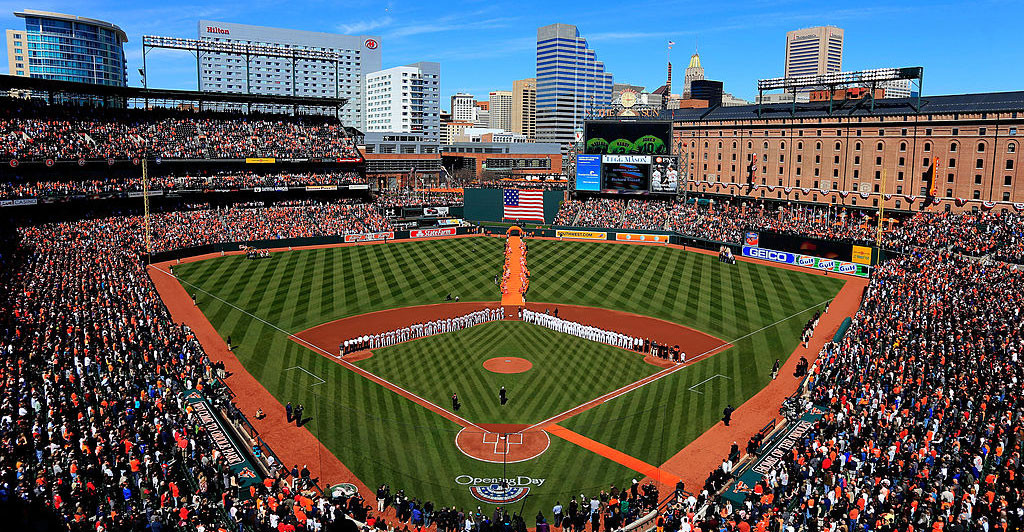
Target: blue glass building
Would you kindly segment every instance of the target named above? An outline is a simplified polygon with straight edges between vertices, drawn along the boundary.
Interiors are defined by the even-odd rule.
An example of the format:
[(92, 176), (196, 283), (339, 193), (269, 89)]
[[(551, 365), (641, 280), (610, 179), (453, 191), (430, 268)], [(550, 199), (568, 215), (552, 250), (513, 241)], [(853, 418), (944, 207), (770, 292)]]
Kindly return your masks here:
[(25, 30), (7, 30), (7, 47), (10, 75), (104, 85), (123, 86), (127, 85), (127, 71), (123, 45), (127, 40), (125, 32), (115, 25), (107, 22), (72, 15), (32, 10), (25, 10), (13, 14), (25, 20)]
[(553, 24), (541, 27), (537, 30), (536, 97), (536, 141), (541, 142), (557, 142), (566, 146), (574, 141), (574, 131), (582, 126), (583, 121), (593, 109), (607, 108), (610, 104), (613, 88), (613, 75), (605, 71), (603, 62), (597, 61), (595, 52), (590, 48), (575, 26), (567, 24)]

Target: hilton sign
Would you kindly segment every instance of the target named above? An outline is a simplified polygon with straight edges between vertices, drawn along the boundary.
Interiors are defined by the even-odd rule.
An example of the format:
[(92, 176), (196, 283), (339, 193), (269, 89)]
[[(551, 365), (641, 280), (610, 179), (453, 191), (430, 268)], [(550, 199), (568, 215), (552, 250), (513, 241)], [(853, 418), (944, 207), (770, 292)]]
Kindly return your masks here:
[(225, 35), (230, 34), (230, 31), (227, 29), (216, 27), (211, 26), (207, 26), (206, 29), (207, 33), (219, 34), (223, 34)]

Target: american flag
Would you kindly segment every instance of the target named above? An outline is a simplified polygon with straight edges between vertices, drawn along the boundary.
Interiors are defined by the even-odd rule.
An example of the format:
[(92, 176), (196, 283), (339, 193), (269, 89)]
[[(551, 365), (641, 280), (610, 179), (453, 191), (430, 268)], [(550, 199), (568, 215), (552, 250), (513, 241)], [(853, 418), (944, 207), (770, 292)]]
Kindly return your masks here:
[(504, 208), (503, 219), (524, 220), (532, 220), (544, 222), (543, 203), (543, 190), (530, 190), (504, 189)]

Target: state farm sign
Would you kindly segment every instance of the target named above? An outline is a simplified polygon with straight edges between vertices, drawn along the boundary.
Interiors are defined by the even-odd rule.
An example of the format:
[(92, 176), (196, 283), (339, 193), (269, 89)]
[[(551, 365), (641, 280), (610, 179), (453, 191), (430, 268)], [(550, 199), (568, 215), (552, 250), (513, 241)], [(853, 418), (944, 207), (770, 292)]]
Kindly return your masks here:
[(411, 230), (410, 233), (410, 238), (429, 238), (447, 236), (453, 236), (457, 234), (457, 229), (454, 227), (448, 227), (446, 228), (438, 228)]

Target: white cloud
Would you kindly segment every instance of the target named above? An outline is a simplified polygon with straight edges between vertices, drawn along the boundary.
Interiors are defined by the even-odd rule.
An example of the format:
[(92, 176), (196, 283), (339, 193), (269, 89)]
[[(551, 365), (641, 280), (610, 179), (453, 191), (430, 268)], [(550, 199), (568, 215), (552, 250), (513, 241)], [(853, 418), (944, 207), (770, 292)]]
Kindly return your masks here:
[(368, 20), (363, 20), (348, 24), (341, 24), (337, 27), (340, 32), (345, 34), (356, 35), (368, 32), (391, 25), (392, 21), (392, 16), (385, 16), (376, 19)]

